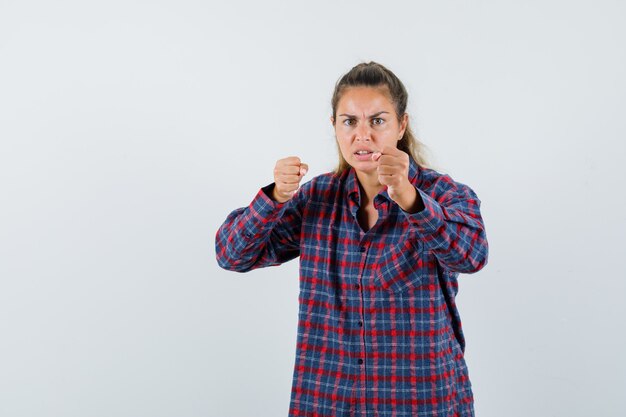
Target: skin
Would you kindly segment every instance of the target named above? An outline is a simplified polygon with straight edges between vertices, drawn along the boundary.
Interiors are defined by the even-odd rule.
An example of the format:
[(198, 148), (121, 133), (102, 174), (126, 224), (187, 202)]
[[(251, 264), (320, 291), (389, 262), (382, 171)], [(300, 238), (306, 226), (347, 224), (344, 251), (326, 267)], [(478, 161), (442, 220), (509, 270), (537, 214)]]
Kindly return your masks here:
[[(399, 205), (405, 212), (414, 213), (424, 208), (421, 198), (408, 178), (409, 164), (409, 155), (397, 148), (398, 141), (402, 138), (408, 123), (408, 116), (406, 112), (398, 121), (393, 104), (386, 93), (385, 89), (370, 87), (351, 87), (344, 92), (337, 106), (337, 120), (331, 118), (339, 148), (345, 160), (354, 168), (363, 193), (359, 218), (361, 225), (366, 229), (372, 228), (379, 214), (373, 205), (373, 198), (387, 186), (389, 197)], [(272, 193), (272, 198), (280, 203), (288, 201), (299, 187), (300, 182), (308, 170), (308, 165), (301, 162), (300, 157), (292, 156), (278, 160), (274, 169), (275, 186)], [(374, 151), (368, 160), (358, 160), (353, 152), (360, 148), (366, 148)]]
[(275, 185), (272, 192), (272, 198), (279, 203), (283, 203), (291, 199), (296, 191), (299, 187), (300, 182), (308, 170), (308, 165), (301, 162), (300, 158), (296, 156), (291, 156), (277, 161), (274, 170), (274, 181)]
[[(378, 216), (373, 204), (373, 198), (387, 186), (389, 197), (397, 203), (404, 211), (412, 213), (423, 209), (423, 201), (408, 178), (409, 166), (409, 155), (396, 147), (405, 132), (408, 122), (408, 117), (406, 113), (398, 120), (395, 109), (385, 89), (370, 87), (351, 87), (344, 92), (337, 106), (337, 119), (330, 119), (335, 129), (336, 138), (341, 152), (345, 160), (355, 169), (357, 177), (364, 193), (364, 213)], [(362, 161), (357, 159), (354, 153), (357, 149), (364, 147), (375, 151), (368, 160)], [(368, 227), (376, 222), (369, 220)]]

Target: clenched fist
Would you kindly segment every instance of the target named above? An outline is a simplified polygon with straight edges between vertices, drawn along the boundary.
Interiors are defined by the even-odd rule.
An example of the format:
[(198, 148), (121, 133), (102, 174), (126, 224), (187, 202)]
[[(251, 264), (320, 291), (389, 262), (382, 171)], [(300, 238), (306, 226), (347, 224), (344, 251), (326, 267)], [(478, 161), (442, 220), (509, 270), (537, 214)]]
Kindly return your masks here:
[(393, 200), (406, 212), (413, 213), (420, 211), (424, 208), (422, 198), (408, 179), (409, 167), (409, 155), (405, 152), (395, 147), (386, 146), (380, 151), (372, 153), (372, 160), (378, 162), (377, 173), (378, 171), (378, 180), (381, 184), (386, 185), (389, 197)]
[(272, 198), (276, 201), (283, 203), (291, 199), (298, 188), (301, 180), (308, 170), (308, 165), (301, 162), (300, 158), (293, 156), (278, 160), (274, 169), (274, 179), (275, 185), (272, 194)]

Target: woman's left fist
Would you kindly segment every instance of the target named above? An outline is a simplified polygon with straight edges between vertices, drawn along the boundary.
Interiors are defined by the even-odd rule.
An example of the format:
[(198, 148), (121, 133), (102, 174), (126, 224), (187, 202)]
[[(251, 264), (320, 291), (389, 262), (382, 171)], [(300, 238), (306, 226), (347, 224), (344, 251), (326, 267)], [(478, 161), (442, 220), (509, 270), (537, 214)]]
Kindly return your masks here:
[(386, 146), (379, 152), (372, 153), (372, 160), (378, 162), (377, 170), (379, 182), (387, 187), (388, 196), (397, 203), (404, 211), (411, 212), (420, 211), (415, 208), (417, 200), (421, 203), (421, 199), (418, 194), (414, 186), (410, 182), (408, 177), (410, 161), (408, 154), (394, 147)]

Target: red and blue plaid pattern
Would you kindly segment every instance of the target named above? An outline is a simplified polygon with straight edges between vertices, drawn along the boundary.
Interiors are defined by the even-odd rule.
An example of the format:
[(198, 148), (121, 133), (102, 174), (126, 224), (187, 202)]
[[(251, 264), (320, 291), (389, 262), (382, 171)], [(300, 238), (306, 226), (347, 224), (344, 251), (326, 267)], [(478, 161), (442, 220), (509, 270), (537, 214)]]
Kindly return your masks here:
[(478, 197), (469, 187), (433, 170), (420, 167), (410, 158), (409, 177), (424, 201), (425, 209), (415, 214), (406, 213), (388, 196), (386, 188), (375, 197), (374, 203), (379, 215), (376, 225), (365, 233), (358, 224), (357, 215), (361, 196), (353, 167), (340, 175), (329, 173), (318, 176), (303, 184), (291, 200), (281, 204), (270, 199), (272, 184), (259, 190), (249, 206), (232, 211), (216, 233), (216, 257), (221, 268), (241, 272), (281, 264), (300, 255), (300, 282), (298, 331), (289, 416), (324, 417), (362, 416), (393, 417), (434, 416), (441, 417), (474, 416), (473, 395), (464, 356), (465, 342), (455, 301), (458, 273), (476, 273), (487, 263), (488, 245)]

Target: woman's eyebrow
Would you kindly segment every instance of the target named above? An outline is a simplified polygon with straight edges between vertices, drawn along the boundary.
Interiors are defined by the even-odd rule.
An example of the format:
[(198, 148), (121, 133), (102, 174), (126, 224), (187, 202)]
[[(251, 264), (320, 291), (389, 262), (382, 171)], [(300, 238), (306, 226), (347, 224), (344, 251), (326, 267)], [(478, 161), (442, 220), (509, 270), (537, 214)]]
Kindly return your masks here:
[[(390, 114), (386, 111), (380, 111), (380, 112), (373, 114), (367, 117), (369, 118), (376, 117), (384, 113)], [(356, 116), (344, 113), (345, 114), (341, 114), (338, 116), (345, 116), (351, 118), (356, 118)]]

